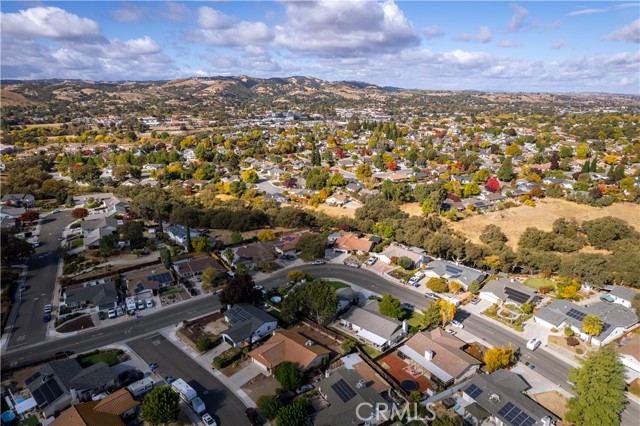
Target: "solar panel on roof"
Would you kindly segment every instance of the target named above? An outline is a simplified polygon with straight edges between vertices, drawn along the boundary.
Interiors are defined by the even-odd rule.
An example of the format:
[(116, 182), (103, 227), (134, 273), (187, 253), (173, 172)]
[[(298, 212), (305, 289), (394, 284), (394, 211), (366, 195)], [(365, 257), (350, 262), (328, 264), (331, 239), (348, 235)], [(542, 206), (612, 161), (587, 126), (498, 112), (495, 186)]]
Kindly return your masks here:
[(54, 399), (56, 399), (61, 396), (64, 393), (58, 384), (58, 382), (54, 380), (49, 380), (48, 385), (52, 393), (53, 393)]
[(498, 412), (498, 415), (504, 417), (514, 406), (511, 402), (507, 402)]
[(504, 291), (508, 298), (513, 300), (518, 303), (523, 304), (527, 302), (530, 296), (526, 294), (517, 290), (507, 287)]
[(356, 395), (355, 391), (343, 380), (345, 379), (341, 379), (334, 383), (331, 387), (334, 391), (340, 398), (344, 402), (346, 403)]
[(522, 424), (521, 422), (521, 426), (533, 426), (536, 422), (534, 418), (528, 417)]
[(25, 382), (27, 385), (31, 383), (37, 379), (41, 376), (41, 373), (39, 372), (37, 372), (25, 380)]
[(39, 389), (37, 389), (33, 391), (32, 394), (38, 405), (39, 406), (45, 406), (42, 404), (47, 402), (46, 401)]
[(583, 321), (586, 316), (586, 314), (577, 310), (572, 308), (567, 312), (567, 316), (574, 319), (578, 321)]
[(602, 333), (606, 332), (611, 326), (611, 325), (607, 323), (603, 323), (602, 329), (601, 332)]
[(43, 384), (39, 389), (40, 389), (46, 401), (51, 402), (55, 400), (55, 397), (54, 399), (53, 394), (47, 384)]
[(445, 266), (445, 271), (451, 274), (459, 274), (463, 271), (461, 269), (448, 265)]
[(465, 393), (470, 397), (474, 399), (478, 397), (483, 391), (482, 389), (478, 388), (475, 384), (471, 384), (464, 392)]

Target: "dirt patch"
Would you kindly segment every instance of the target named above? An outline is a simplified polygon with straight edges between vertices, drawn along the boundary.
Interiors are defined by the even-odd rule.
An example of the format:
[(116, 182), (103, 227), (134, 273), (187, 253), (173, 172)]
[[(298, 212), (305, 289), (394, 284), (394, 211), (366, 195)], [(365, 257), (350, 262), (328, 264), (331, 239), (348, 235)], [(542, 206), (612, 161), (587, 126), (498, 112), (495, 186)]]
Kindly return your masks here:
[(242, 359), (238, 362), (237, 363), (235, 362), (230, 365), (219, 370), (221, 372), (227, 377), (231, 377), (232, 376), (236, 373), (241, 370), (250, 363), (252, 362), (250, 357), (246, 356), (246, 357)]
[(217, 194), (216, 197), (217, 198), (221, 200), (226, 201), (236, 199), (235, 197), (225, 194)]
[[(211, 229), (210, 231), (211, 235), (222, 241), (226, 245), (231, 244), (233, 231), (229, 230), (221, 229)], [(263, 229), (257, 229), (259, 230), (246, 231), (240, 233), (245, 240), (249, 240), (256, 237)], [(269, 229), (278, 235), (280, 233), (285, 233), (294, 231), (295, 229), (291, 228), (286, 228), (278, 227)]]
[(325, 204), (321, 204), (316, 208), (309, 206), (305, 206), (306, 209), (320, 211), (330, 216), (335, 217), (340, 217), (345, 216), (349, 218), (355, 218), (355, 209), (344, 208), (342, 207), (332, 206)]
[(332, 351), (331, 358), (340, 353), (340, 343), (329, 337), (312, 328), (305, 325), (298, 325), (290, 329), (296, 332), (307, 338)]
[(84, 315), (77, 318), (67, 321), (58, 327), (56, 331), (60, 333), (65, 333), (83, 330), (96, 326), (91, 319), (91, 315)]
[(586, 345), (581, 342), (576, 346), (569, 346), (567, 343), (567, 338), (564, 336), (548, 336), (548, 342), (552, 344), (556, 345), (579, 356), (585, 355), (589, 349)]
[(602, 208), (579, 204), (559, 199), (546, 199), (540, 201), (533, 207), (523, 205), (501, 211), (478, 215), (455, 222), (449, 223), (452, 228), (462, 233), (473, 242), (480, 243), (479, 237), (486, 225), (493, 224), (499, 226), (509, 239), (508, 245), (515, 248), (520, 237), (528, 226), (533, 226), (544, 231), (551, 231), (553, 223), (558, 218), (576, 219), (580, 223), (587, 220), (591, 220), (606, 216), (612, 216), (623, 220), (640, 231), (640, 205), (627, 203), (616, 203), (610, 206)]
[(411, 216), (419, 216), (423, 215), (423, 212), (420, 203), (414, 202), (415, 203), (410, 203), (402, 204), (400, 207), (401, 210)]
[(193, 321), (188, 321), (187, 324), (182, 327), (178, 330), (179, 336), (189, 341), (194, 348), (200, 339), (207, 337), (215, 337), (209, 329), (208, 324), (216, 321), (222, 319), (222, 314), (218, 312), (211, 314)]
[(564, 420), (565, 416), (568, 411), (566, 404), (567, 400), (562, 394), (557, 391), (550, 391), (532, 395), (532, 396), (537, 402), (557, 416)]
[(243, 385), (241, 389), (245, 391), (250, 398), (255, 402), (262, 396), (269, 395), (275, 395), (280, 386), (277, 380), (272, 376), (265, 376), (264, 374), (260, 374)]

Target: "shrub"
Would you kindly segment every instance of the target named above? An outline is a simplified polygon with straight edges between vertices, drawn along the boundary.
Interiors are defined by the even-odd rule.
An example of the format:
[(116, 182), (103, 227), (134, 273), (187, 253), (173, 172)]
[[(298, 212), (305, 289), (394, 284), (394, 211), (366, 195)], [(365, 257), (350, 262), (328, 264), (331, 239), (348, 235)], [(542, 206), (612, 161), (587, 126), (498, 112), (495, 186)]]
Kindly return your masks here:
[(557, 333), (558, 331), (558, 329), (554, 327), (549, 330), (553, 333)]
[(219, 369), (227, 366), (240, 359), (242, 355), (242, 348), (232, 347), (214, 358), (213, 363), (214, 367)]
[(568, 337), (570, 337), (574, 336), (575, 332), (574, 331), (571, 327), (567, 326), (564, 329), (564, 335)]
[(572, 347), (575, 346), (579, 345), (579, 339), (574, 336), (569, 336), (571, 337), (566, 337), (566, 341), (567, 345)]
[(440, 278), (432, 277), (434, 278), (430, 278), (426, 284), (426, 286), (430, 289), (435, 292), (440, 293), (446, 292), (448, 288), (446, 280), (444, 278)]
[(197, 341), (196, 346), (197, 350), (200, 352), (205, 352), (212, 348), (212, 343), (210, 339), (207, 337), (203, 337)]
[(581, 355), (585, 352), (580, 348), (578, 348), (575, 350), (576, 354)]
[(462, 285), (460, 283), (453, 281), (448, 285), (448, 291), (452, 293), (456, 293), (460, 291), (462, 289)]
[(408, 257), (404, 256), (403, 256), (398, 259), (397, 264), (401, 267), (407, 270), (409, 270), (413, 269), (414, 264), (413, 260)]
[(356, 347), (356, 343), (353, 340), (349, 339), (345, 339), (341, 345), (341, 350), (343, 355), (345, 355), (349, 354), (354, 351)]
[(529, 304), (525, 304), (520, 307), (520, 308), (523, 313), (527, 314), (531, 314), (533, 311), (533, 307)]

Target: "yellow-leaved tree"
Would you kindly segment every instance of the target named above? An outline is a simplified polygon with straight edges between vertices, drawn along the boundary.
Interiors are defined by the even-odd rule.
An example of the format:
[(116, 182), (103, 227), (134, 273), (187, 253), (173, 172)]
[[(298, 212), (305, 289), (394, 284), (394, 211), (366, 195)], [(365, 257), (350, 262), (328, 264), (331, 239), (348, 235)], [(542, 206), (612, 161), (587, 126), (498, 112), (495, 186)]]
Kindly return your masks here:
[(492, 372), (497, 370), (508, 366), (515, 361), (515, 353), (510, 343), (508, 347), (504, 347), (496, 346), (488, 350), (485, 354), (484, 361), (488, 372)]
[(440, 309), (440, 314), (442, 318), (442, 322), (443, 326), (450, 322), (454, 317), (456, 312), (456, 308), (455, 304), (445, 299), (440, 298), (436, 302)]

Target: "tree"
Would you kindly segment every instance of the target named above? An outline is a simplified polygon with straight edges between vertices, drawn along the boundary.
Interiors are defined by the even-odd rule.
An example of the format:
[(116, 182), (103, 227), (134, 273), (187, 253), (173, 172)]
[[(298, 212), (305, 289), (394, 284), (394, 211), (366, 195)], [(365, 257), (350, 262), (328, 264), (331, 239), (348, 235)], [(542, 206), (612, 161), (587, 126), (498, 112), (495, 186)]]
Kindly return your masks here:
[(583, 331), (590, 335), (589, 341), (594, 336), (598, 336), (602, 331), (603, 325), (603, 321), (597, 316), (592, 314), (586, 316), (583, 320), (582, 327)]
[(236, 231), (233, 231), (231, 235), (231, 241), (233, 245), (239, 244), (243, 242), (244, 240), (244, 239), (241, 233)]
[(90, 183), (99, 179), (101, 174), (100, 168), (94, 164), (86, 164), (79, 167), (72, 168), (70, 172), (71, 178), (75, 181), (80, 181)]
[(620, 416), (627, 401), (624, 391), (625, 387), (625, 373), (614, 345), (606, 345), (599, 348), (596, 352), (590, 353), (579, 368), (571, 369), (568, 380), (573, 383), (572, 392), (576, 396), (568, 400), (567, 406), (569, 410), (566, 416), (566, 420), (584, 426), (612, 426), (620, 424)]
[(201, 275), (203, 284), (212, 285), (214, 284), (219, 274), (224, 273), (213, 267), (209, 267), (203, 271)]
[(481, 287), (477, 280), (473, 280), (471, 284), (469, 285), (468, 290), (470, 292), (474, 294), (477, 294), (479, 291)]
[(144, 223), (141, 221), (127, 221), (120, 226), (118, 230), (121, 236), (122, 240), (127, 241), (133, 246), (137, 245), (144, 241)]
[(436, 326), (441, 323), (440, 305), (436, 303), (431, 303), (427, 310), (424, 312), (423, 317), (421, 323), (421, 327), (424, 329), (429, 329)]
[(288, 280), (291, 281), (296, 282), (296, 283), (301, 281), (307, 277), (306, 273), (302, 271), (298, 270), (293, 270), (288, 273)]
[(273, 395), (263, 395), (258, 399), (257, 403), (257, 407), (260, 414), (264, 419), (268, 420), (272, 420), (277, 417), (278, 412), (282, 406), (280, 399)]
[(477, 183), (475, 182), (471, 182), (463, 186), (463, 193), (464, 197), (471, 197), (477, 195), (481, 193), (481, 191)]
[(80, 219), (85, 217), (88, 216), (89, 212), (86, 208), (77, 207), (79, 208), (74, 208), (71, 213), (71, 216), (76, 219)]
[(427, 281), (426, 286), (433, 291), (438, 293), (442, 293), (447, 291), (447, 283), (446, 279), (442, 278), (432, 277)]
[(372, 176), (372, 172), (371, 168), (368, 164), (364, 163), (358, 166), (355, 173), (358, 180), (358, 181), (362, 182), (366, 180)]
[(504, 368), (510, 365), (514, 362), (515, 358), (515, 354), (513, 349), (510, 344), (508, 347), (504, 347), (496, 346), (487, 350), (484, 359), (486, 366), (487, 371), (490, 373), (499, 369)]
[(357, 346), (356, 342), (350, 339), (346, 339), (342, 342), (341, 347), (342, 356), (343, 355), (347, 355), (354, 351)]
[(262, 294), (259, 290), (255, 289), (255, 283), (249, 274), (236, 274), (225, 286), (220, 296), (220, 301), (223, 305), (241, 303), (247, 303), (252, 304), (258, 301), (262, 298)]
[(170, 269), (172, 265), (171, 255), (170, 251), (166, 246), (165, 248), (164, 246), (160, 248), (159, 252), (163, 265), (168, 269)]
[(302, 380), (299, 372), (295, 364), (289, 361), (284, 361), (277, 366), (274, 374), (280, 385), (283, 390), (286, 391), (294, 390), (301, 386)]
[(401, 305), (400, 301), (389, 294), (384, 294), (379, 304), (379, 309), (380, 313), (386, 316), (393, 318), (399, 319), (405, 316), (405, 312)]
[(271, 230), (262, 230), (264, 231), (260, 231), (257, 235), (257, 239), (262, 242), (275, 240), (277, 238), (276, 237), (275, 233)]
[(252, 169), (248, 169), (250, 170), (243, 171), (241, 176), (242, 180), (246, 183), (256, 183), (258, 180), (258, 175), (256, 171)]
[(296, 400), (294, 403), (281, 408), (278, 413), (276, 420), (276, 426), (306, 426), (308, 418), (308, 412), (310, 404), (307, 398), (303, 397)]
[(508, 155), (504, 160), (497, 172), (497, 176), (499, 180), (506, 182), (510, 181), (514, 177), (512, 159)]
[(443, 326), (447, 324), (448, 322), (452, 321), (454, 317), (456, 312), (456, 308), (455, 304), (445, 299), (440, 298), (436, 302), (439, 306), (439, 310), (442, 320)]
[(308, 232), (301, 235), (296, 246), (296, 249), (301, 251), (300, 256), (303, 259), (324, 258), (327, 244), (326, 238), (323, 234)]
[(104, 236), (99, 239), (99, 251), (102, 256), (107, 257), (115, 253), (118, 249), (118, 245), (119, 239), (117, 235), (113, 234), (109, 234)]
[(192, 244), (193, 249), (198, 253), (210, 253), (211, 251), (211, 247), (209, 238), (204, 236), (202, 236), (193, 239)]
[(434, 420), (430, 422), (430, 426), (463, 426), (464, 423), (461, 417), (455, 414), (451, 415), (445, 414), (447, 415), (438, 415)]
[[(22, 238), (16, 237), (14, 230), (9, 228), (2, 228), (0, 233), (1, 239), (0, 237), (1, 256), (4, 261), (16, 260), (30, 255), (35, 251), (32, 244)], [(2, 273), (5, 273), (4, 269)]]
[(323, 280), (318, 281), (309, 282), (296, 286), (293, 290), (289, 292), (283, 302), (281, 312), (284, 319), (289, 322), (293, 322), (297, 321), (300, 315), (305, 315), (310, 317), (321, 324), (332, 318), (336, 315), (338, 307), (338, 301), (335, 288), (327, 282)]
[(160, 387), (156, 387), (149, 393), (145, 397), (141, 405), (141, 414), (143, 419), (154, 426), (174, 422), (177, 418), (180, 410), (179, 405), (179, 394), (173, 391), (169, 385)]
[(20, 221), (29, 223), (37, 221), (39, 218), (39, 214), (37, 211), (33, 210), (26, 210), (25, 212), (20, 215)]
[(412, 259), (408, 257), (404, 256), (403, 256), (398, 259), (397, 264), (401, 267), (407, 270), (409, 270), (413, 269), (414, 265), (414, 263)]
[(518, 156), (522, 154), (522, 150), (520, 148), (517, 144), (510, 144), (505, 150), (505, 155), (510, 156)]
[(197, 341), (196, 346), (197, 350), (202, 353), (207, 351), (208, 350), (212, 347), (212, 342), (209, 337), (206, 336), (201, 338)]
[(488, 245), (493, 246), (494, 244), (499, 247), (503, 246), (508, 240), (507, 236), (503, 233), (501, 228), (499, 226), (492, 224), (488, 224), (483, 230), (479, 237), (482, 242)]
[(319, 190), (323, 189), (326, 185), (327, 181), (329, 177), (329, 173), (324, 169), (319, 168), (315, 167), (308, 170), (305, 175), (306, 184), (306, 188)]
[(497, 192), (500, 188), (500, 184), (498, 179), (494, 177), (491, 177), (487, 182), (485, 186), (485, 188), (493, 192)]

